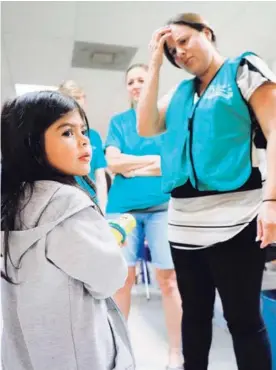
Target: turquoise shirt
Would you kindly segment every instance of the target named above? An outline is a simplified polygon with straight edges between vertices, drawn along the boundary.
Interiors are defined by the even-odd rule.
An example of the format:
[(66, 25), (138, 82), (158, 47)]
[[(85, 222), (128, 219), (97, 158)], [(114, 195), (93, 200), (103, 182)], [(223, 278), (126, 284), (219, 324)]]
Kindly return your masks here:
[[(101, 138), (97, 131), (93, 130), (95, 129), (90, 129), (89, 132), (89, 137), (92, 148), (92, 157), (90, 165), (91, 166), (89, 175), (88, 175), (95, 183), (95, 172), (97, 169), (106, 168), (107, 164), (105, 158), (103, 146)], [(90, 195), (95, 196), (95, 192), (91, 189), (81, 177), (76, 177), (78, 184), (83, 187), (82, 188), (90, 193)]]
[[(107, 213), (121, 213), (133, 210), (141, 210), (167, 202), (170, 196), (163, 193), (161, 189), (161, 176), (153, 176), (126, 178), (119, 174), (117, 174), (111, 187), (109, 194), (107, 208)], [(135, 110), (131, 109), (113, 117), (110, 122), (108, 135), (106, 141), (106, 147), (113, 146), (119, 149), (122, 153), (127, 154), (140, 156), (149, 155), (160, 155), (161, 148), (163, 141), (164, 135), (148, 138), (143, 138), (138, 135), (136, 127), (136, 114)]]
[(162, 149), (162, 187), (164, 192), (170, 192), (175, 188), (184, 184), (189, 180), (196, 189), (203, 191), (226, 191), (235, 190), (242, 186), (250, 177), (252, 170), (251, 156), (252, 148), (252, 123), (248, 107), (241, 94), (236, 81), (237, 70), (243, 57), (251, 53), (245, 53), (237, 58), (226, 60), (198, 101), (194, 101), (196, 90), (196, 79), (183, 81), (179, 86), (173, 96), (166, 113), (166, 126), (167, 132)]

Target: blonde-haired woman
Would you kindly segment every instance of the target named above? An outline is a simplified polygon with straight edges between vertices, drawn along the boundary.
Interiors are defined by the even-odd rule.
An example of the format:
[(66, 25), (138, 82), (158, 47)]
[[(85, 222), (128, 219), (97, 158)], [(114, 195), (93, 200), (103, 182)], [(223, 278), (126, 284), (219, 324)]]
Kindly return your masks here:
[(115, 296), (116, 301), (127, 318), (129, 313), (131, 300), (131, 290), (135, 281), (135, 267), (143, 251), (145, 241), (146, 239), (151, 253), (152, 263), (156, 270), (156, 275), (161, 291), (168, 335), (169, 347), (169, 353), (168, 370), (176, 370), (183, 369), (183, 360), (181, 350), (181, 337), (180, 333), (181, 319), (181, 304), (167, 234), (167, 212), (169, 195), (162, 193), (161, 184), (160, 154), (162, 143), (162, 138), (140, 138), (136, 129), (136, 106), (139, 99), (141, 90), (148, 76), (148, 67), (143, 64), (134, 64), (126, 71), (126, 87), (131, 103), (131, 108), (112, 117), (106, 142), (106, 155), (109, 166), (116, 175), (109, 193), (107, 208), (107, 213), (112, 219), (121, 213), (130, 212), (136, 218), (137, 226), (135, 230), (128, 239), (126, 248), (122, 250), (129, 266), (128, 278), (125, 285)]

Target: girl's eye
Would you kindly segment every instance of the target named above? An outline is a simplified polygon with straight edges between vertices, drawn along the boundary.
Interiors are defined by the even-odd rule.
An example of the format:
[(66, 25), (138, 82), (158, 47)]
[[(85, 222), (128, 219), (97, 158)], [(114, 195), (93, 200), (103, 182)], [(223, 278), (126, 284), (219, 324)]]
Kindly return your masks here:
[(139, 83), (144, 83), (144, 80), (143, 79), (139, 79)]
[(73, 130), (69, 129), (65, 131), (62, 135), (62, 136), (69, 137), (73, 135)]
[(87, 129), (83, 129), (82, 131), (82, 135), (87, 136), (88, 136), (88, 130)]
[(129, 81), (128, 84), (130, 87), (133, 83), (133, 81)]

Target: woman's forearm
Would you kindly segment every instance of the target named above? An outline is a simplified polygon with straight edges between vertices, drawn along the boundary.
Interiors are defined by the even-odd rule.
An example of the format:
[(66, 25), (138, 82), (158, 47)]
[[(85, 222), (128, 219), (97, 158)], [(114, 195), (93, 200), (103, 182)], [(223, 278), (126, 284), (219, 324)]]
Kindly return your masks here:
[(137, 170), (152, 164), (156, 161), (156, 155), (147, 155), (141, 156), (131, 155), (120, 153), (116, 154), (118, 155), (107, 156), (108, 165), (110, 169), (113, 173), (124, 173), (130, 171)]
[(154, 163), (142, 168), (131, 171), (129, 171), (123, 174), (126, 177), (140, 177), (157, 176), (161, 176), (161, 166), (160, 162), (161, 160), (159, 155), (158, 157)]
[(137, 130), (140, 135), (146, 137), (153, 136), (161, 133), (165, 130), (165, 126), (163, 121), (160, 116), (157, 105), (158, 94), (159, 84), (159, 78), (160, 66), (153, 64), (149, 66), (148, 76), (142, 91), (137, 107)]
[(273, 131), (272, 129), (267, 139), (267, 177), (264, 192), (264, 199), (276, 199), (276, 127)]
[(160, 168), (148, 166), (148, 167), (143, 168), (136, 170), (133, 171), (135, 177), (144, 177), (157, 176), (161, 176), (161, 173)]

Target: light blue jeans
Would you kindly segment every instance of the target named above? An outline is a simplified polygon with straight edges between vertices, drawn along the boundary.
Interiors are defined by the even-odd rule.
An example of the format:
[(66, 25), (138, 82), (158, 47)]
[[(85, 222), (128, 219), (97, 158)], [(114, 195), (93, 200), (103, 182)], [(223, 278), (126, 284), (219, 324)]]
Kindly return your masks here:
[[(127, 239), (126, 246), (121, 249), (128, 263), (128, 266), (135, 266), (139, 259), (143, 258), (144, 252), (144, 244), (146, 240), (150, 250), (152, 263), (156, 268), (165, 270), (166, 269), (174, 269), (174, 265), (172, 260), (170, 248), (168, 241), (168, 215), (167, 211), (162, 211), (158, 212), (146, 213), (141, 212), (141, 213), (136, 212), (131, 214), (136, 218), (137, 226)], [(107, 215), (107, 219), (116, 219), (120, 217), (120, 214), (116, 214), (112, 213)]]

